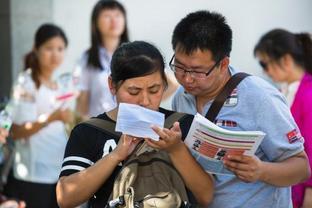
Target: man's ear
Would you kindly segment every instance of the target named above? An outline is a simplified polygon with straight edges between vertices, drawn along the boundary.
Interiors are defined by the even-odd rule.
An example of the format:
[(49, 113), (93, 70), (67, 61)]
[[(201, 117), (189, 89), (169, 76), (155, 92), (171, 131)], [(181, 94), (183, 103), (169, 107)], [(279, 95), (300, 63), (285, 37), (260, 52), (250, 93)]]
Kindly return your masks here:
[(227, 72), (229, 64), (230, 60), (229, 62), (229, 57), (227, 56), (225, 57), (224, 57), (220, 63), (221, 69), (222, 70), (226, 70)]
[(116, 87), (113, 82), (112, 79), (112, 78), (110, 75), (108, 78), (108, 84), (110, 91), (113, 95), (116, 95)]

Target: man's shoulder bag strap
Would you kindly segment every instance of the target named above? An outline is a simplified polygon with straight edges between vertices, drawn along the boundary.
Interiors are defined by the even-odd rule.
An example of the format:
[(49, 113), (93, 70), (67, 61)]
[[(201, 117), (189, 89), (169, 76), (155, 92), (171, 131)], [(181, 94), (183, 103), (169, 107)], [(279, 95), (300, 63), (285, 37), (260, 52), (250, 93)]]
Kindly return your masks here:
[(227, 99), (238, 84), (245, 78), (251, 75), (249, 74), (241, 72), (239, 73), (237, 73), (230, 78), (222, 90), (218, 95), (213, 102), (206, 115), (206, 118), (212, 122), (214, 122), (224, 103)]

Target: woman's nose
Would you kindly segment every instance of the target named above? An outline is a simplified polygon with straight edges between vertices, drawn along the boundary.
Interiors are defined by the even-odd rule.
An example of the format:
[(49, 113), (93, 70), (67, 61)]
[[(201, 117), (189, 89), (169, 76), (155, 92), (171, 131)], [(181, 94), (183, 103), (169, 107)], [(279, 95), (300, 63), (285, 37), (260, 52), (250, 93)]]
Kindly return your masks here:
[(140, 104), (142, 107), (146, 107), (149, 106), (150, 102), (149, 96), (148, 93), (144, 93), (141, 95)]

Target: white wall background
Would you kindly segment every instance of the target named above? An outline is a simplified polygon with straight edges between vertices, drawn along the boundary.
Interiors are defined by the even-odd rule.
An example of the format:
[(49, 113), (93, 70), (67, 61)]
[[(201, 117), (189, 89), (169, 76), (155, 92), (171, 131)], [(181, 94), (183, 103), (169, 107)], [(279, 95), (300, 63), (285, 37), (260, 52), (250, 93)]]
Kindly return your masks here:
[(67, 50), (66, 57), (64, 63), (59, 71), (59, 73), (66, 71), (72, 71), (74, 68), (76, 63), (81, 56), (84, 51), (89, 47), (90, 43), (90, 29), (91, 15), (93, 7), (96, 4), (97, 0), (53, 0), (53, 19), (54, 23), (60, 26), (65, 32), (69, 40), (69, 45)]
[(25, 54), (29, 52), (32, 49), (34, 40), (35, 33), (37, 29), (41, 24), (52, 21), (52, 13), (51, 8), (53, 4), (53, 0), (43, 0), (39, 1), (35, 0), (27, 0), (27, 2), (23, 0), (10, 0), (10, 10), (11, 15), (10, 24), (11, 31), (12, 61), (12, 68), (13, 74), (12, 81), (15, 80), (19, 72), (22, 71), (24, 59)]
[[(263, 0), (259, 1), (241, 0), (230, 1), (228, 0), (159, 0), (121, 0), (128, 12), (128, 21), (130, 36), (131, 40), (146, 40), (155, 44), (164, 53), (167, 63), (172, 55), (171, 42), (171, 35), (174, 28), (178, 21), (188, 13), (197, 10), (208, 9), (222, 13), (226, 18), (233, 31), (233, 47), (231, 57), (231, 64), (239, 68), (244, 71), (254, 74), (261, 75), (261, 70), (253, 56), (253, 49), (260, 36), (271, 29), (278, 27), (287, 29), (294, 32), (306, 31), (312, 33), (312, 0)], [(61, 68), (67, 71), (73, 69), (75, 62), (81, 54), (89, 45), (89, 36), (90, 31), (89, 27), (91, 11), (96, 0), (54, 0), (53, 9), (53, 20), (64, 29), (69, 39), (70, 43), (67, 53), (66, 61)]]

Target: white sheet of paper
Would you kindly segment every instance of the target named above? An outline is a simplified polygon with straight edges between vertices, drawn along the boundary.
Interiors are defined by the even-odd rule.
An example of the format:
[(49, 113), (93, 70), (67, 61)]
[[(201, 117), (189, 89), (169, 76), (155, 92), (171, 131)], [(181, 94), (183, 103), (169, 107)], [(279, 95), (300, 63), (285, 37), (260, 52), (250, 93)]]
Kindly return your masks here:
[(151, 124), (162, 128), (164, 127), (165, 115), (162, 113), (145, 108), (137, 105), (124, 103), (120, 103), (119, 106), (116, 125), (115, 131), (125, 134), (137, 137), (148, 138), (158, 141), (160, 136), (154, 132), (151, 128)]

